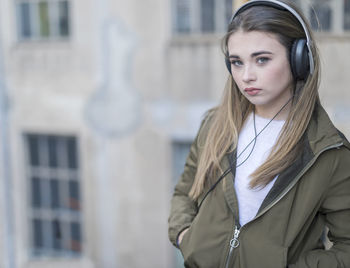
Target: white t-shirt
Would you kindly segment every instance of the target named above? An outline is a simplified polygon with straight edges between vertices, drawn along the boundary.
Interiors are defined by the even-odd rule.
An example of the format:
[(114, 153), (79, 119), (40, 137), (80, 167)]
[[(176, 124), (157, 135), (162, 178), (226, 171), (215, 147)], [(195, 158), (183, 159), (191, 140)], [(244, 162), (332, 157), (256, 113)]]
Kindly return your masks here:
[[(279, 120), (273, 120), (261, 133), (257, 138), (254, 150), (253, 147), (254, 143), (253, 141), (243, 153), (242, 152), (246, 147), (255, 137), (254, 126), (253, 113), (247, 118), (247, 119), (239, 135), (237, 150), (237, 154), (238, 158), (236, 164), (235, 188), (237, 196), (239, 208), (239, 218), (241, 226), (242, 226), (254, 218), (267, 194), (272, 187), (277, 177), (277, 176), (264, 188), (253, 189), (249, 188), (250, 176), (267, 158), (271, 150), (278, 138), (285, 121)], [(255, 115), (256, 129), (258, 134), (271, 120)], [(250, 153), (251, 154), (247, 160), (247, 158)], [(243, 161), (244, 163), (240, 165)]]

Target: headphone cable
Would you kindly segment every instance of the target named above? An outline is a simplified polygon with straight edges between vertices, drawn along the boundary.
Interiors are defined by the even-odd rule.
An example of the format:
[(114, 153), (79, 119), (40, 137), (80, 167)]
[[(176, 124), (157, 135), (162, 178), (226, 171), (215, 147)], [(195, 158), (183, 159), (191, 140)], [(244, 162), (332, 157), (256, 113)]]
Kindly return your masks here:
[(238, 160), (238, 159), (249, 146), (254, 142), (252, 149), (247, 157), (244, 161), (237, 165), (236, 164), (236, 168), (240, 166), (248, 160), (252, 153), (255, 147), (257, 138), (268, 126), (277, 116), (289, 103), (293, 98), (293, 95), (282, 107), (273, 117), (262, 129), (257, 135), (256, 133), (255, 114), (255, 110), (253, 110), (253, 113), (255, 137), (253, 138), (243, 150), (235, 159), (234, 161), (230, 161), (230, 165), (221, 175), (217, 180), (206, 193), (201, 201), (198, 206), (197, 211), (198, 212), (203, 202), (209, 194), (212, 190), (213, 191), (218, 184), (223, 178), (227, 176), (227, 174), (233, 170), (233, 163)]

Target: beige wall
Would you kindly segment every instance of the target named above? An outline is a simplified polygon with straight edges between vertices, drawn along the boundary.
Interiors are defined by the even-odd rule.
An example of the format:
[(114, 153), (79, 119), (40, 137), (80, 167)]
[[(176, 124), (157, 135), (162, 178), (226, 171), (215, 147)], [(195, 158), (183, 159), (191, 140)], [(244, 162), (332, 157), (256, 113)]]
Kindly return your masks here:
[[(85, 111), (87, 102), (101, 85), (102, 77), (99, 18), (97, 1), (72, 0), (72, 39), (68, 42), (49, 42), (17, 43), (15, 32), (13, 0), (0, 0), (0, 25), (3, 36), (8, 89), (11, 99), (11, 136), (12, 166), (15, 196), (14, 203), (15, 207), (16, 253), (18, 267), (28, 268), (53, 267), (95, 268), (124, 267), (172, 267), (172, 249), (167, 237), (167, 220), (172, 181), (171, 156), (171, 143), (173, 139), (189, 140), (195, 135), (202, 113), (219, 100), (227, 75), (219, 44), (221, 35), (187, 38), (172, 38), (170, 30), (170, 1), (157, 0), (143, 1), (110, 1), (107, 18), (117, 18), (123, 21), (128, 30), (136, 36), (137, 43), (132, 61), (132, 87), (141, 97), (140, 107), (141, 111), (139, 124), (127, 135), (120, 137), (110, 137), (97, 133), (87, 124)], [(26, 132), (73, 134), (79, 138), (82, 187), (83, 193), (84, 255), (81, 260), (32, 260), (28, 253), (29, 245), (27, 223), (27, 191), (22, 134)], [(322, 99), (334, 120), (350, 136), (347, 120), (349, 111), (349, 92), (346, 86), (350, 84), (349, 67), (350, 37), (318, 36), (323, 62), (323, 76), (321, 90)], [(107, 114), (104, 120), (117, 120), (121, 114)]]
[(320, 94), (321, 101), (324, 105), (335, 124), (347, 137), (350, 137), (350, 126), (349, 122), (350, 110), (350, 91), (347, 89), (350, 81), (349, 72), (350, 68), (350, 64), (347, 58), (350, 57), (348, 51), (350, 51), (350, 35), (336, 36), (318, 35), (318, 40), (321, 56), (322, 72)]

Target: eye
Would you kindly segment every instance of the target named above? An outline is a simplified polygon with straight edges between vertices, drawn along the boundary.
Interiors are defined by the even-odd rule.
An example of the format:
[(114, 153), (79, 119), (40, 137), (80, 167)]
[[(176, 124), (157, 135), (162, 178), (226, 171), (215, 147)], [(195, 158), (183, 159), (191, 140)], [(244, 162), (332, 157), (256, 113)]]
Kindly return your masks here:
[(231, 60), (230, 63), (231, 61), (231, 65), (238, 66), (242, 66), (243, 65), (242, 61), (238, 60)]
[(258, 57), (260, 58), (256, 58), (258, 59), (256, 60), (258, 64), (265, 64), (271, 59), (267, 57)]

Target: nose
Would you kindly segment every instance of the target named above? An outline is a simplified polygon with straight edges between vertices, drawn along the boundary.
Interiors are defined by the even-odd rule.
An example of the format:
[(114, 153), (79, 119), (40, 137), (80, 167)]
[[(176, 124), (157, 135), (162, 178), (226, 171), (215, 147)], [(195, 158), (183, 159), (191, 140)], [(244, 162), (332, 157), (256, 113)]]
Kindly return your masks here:
[(244, 67), (244, 68), (242, 80), (247, 83), (251, 81), (257, 80), (256, 79), (256, 74), (254, 70), (254, 67), (248, 64)]

